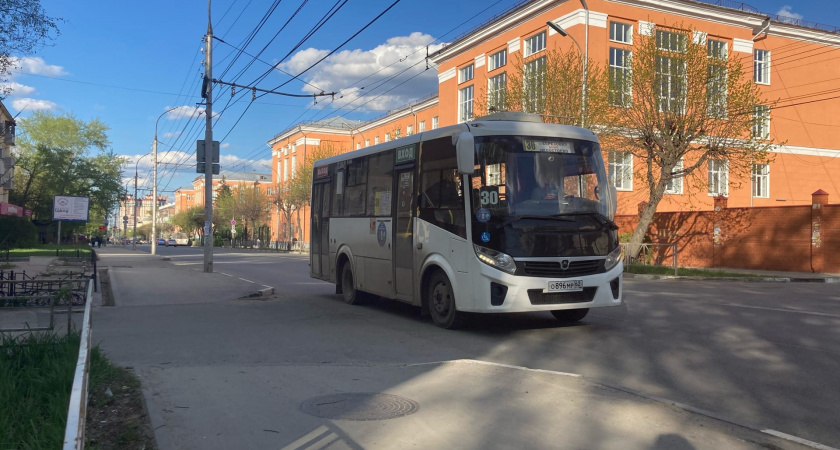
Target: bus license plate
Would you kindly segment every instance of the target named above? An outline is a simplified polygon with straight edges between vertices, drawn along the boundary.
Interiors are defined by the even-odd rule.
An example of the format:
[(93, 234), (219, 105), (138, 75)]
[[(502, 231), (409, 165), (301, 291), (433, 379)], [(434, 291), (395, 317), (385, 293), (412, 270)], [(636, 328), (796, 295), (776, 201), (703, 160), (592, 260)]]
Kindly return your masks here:
[(547, 288), (545, 292), (558, 292), (583, 291), (583, 280), (576, 280), (548, 281)]

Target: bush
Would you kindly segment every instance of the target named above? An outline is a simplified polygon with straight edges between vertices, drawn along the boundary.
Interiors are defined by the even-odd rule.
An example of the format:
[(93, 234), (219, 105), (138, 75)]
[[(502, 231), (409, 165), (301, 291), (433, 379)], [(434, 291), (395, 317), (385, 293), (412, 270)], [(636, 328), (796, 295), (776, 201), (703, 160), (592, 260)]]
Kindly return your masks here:
[(36, 246), (38, 236), (36, 227), (29, 219), (15, 216), (0, 216), (0, 236), (6, 237), (0, 243), (0, 248), (24, 248)]

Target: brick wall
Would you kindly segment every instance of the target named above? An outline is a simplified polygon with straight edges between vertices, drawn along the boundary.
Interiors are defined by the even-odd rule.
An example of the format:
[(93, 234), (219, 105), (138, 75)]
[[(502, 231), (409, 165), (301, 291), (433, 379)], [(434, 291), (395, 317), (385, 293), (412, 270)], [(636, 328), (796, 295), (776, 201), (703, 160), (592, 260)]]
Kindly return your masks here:
[[(679, 265), (685, 267), (721, 267), (789, 271), (840, 273), (840, 212), (840, 205), (827, 205), (827, 194), (819, 198), (825, 203), (819, 203), (815, 192), (815, 203), (807, 206), (794, 206), (747, 208), (726, 208), (726, 199), (716, 199), (716, 211), (658, 213), (648, 231), (646, 241), (654, 243), (677, 243)], [(616, 216), (621, 233), (633, 232), (638, 221), (638, 216)], [(654, 263), (670, 265), (673, 255), (669, 247), (661, 247), (653, 251)]]

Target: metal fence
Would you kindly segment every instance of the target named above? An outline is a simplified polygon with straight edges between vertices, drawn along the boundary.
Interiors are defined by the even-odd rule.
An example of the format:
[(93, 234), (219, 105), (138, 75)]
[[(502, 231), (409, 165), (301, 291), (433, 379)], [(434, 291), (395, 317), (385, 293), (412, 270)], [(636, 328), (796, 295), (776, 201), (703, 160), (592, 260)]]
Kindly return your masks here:
[(88, 398), (89, 394), (88, 389), (90, 366), (91, 338), (91, 320), (92, 288), (94, 283), (88, 283), (82, 327), (79, 352), (69, 405), (63, 448), (67, 450), (76, 450), (83, 449), (85, 445), (85, 428)]
[(642, 264), (649, 265), (666, 266), (669, 259), (674, 270), (674, 275), (678, 276), (678, 249), (676, 243), (645, 243), (639, 244), (640, 248), (638, 255), (634, 258), (628, 257), (626, 253), (628, 243), (622, 243), (622, 255), (625, 267), (634, 264)]

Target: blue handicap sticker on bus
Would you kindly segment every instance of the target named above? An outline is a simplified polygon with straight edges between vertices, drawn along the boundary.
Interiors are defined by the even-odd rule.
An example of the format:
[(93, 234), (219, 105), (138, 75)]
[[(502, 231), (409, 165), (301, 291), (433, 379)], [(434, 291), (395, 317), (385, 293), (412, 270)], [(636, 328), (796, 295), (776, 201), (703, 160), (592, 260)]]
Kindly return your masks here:
[(489, 221), (491, 216), (491, 214), (489, 210), (485, 208), (481, 208), (476, 211), (476, 220), (479, 222), (485, 223)]
[(380, 222), (378, 227), (377, 230), (377, 239), (380, 246), (384, 246), (386, 242), (387, 232), (386, 226), (384, 222)]
[(490, 238), (490, 233), (488, 232), (482, 232), (480, 236), (481, 241), (487, 243), (485, 242), (489, 242)]

